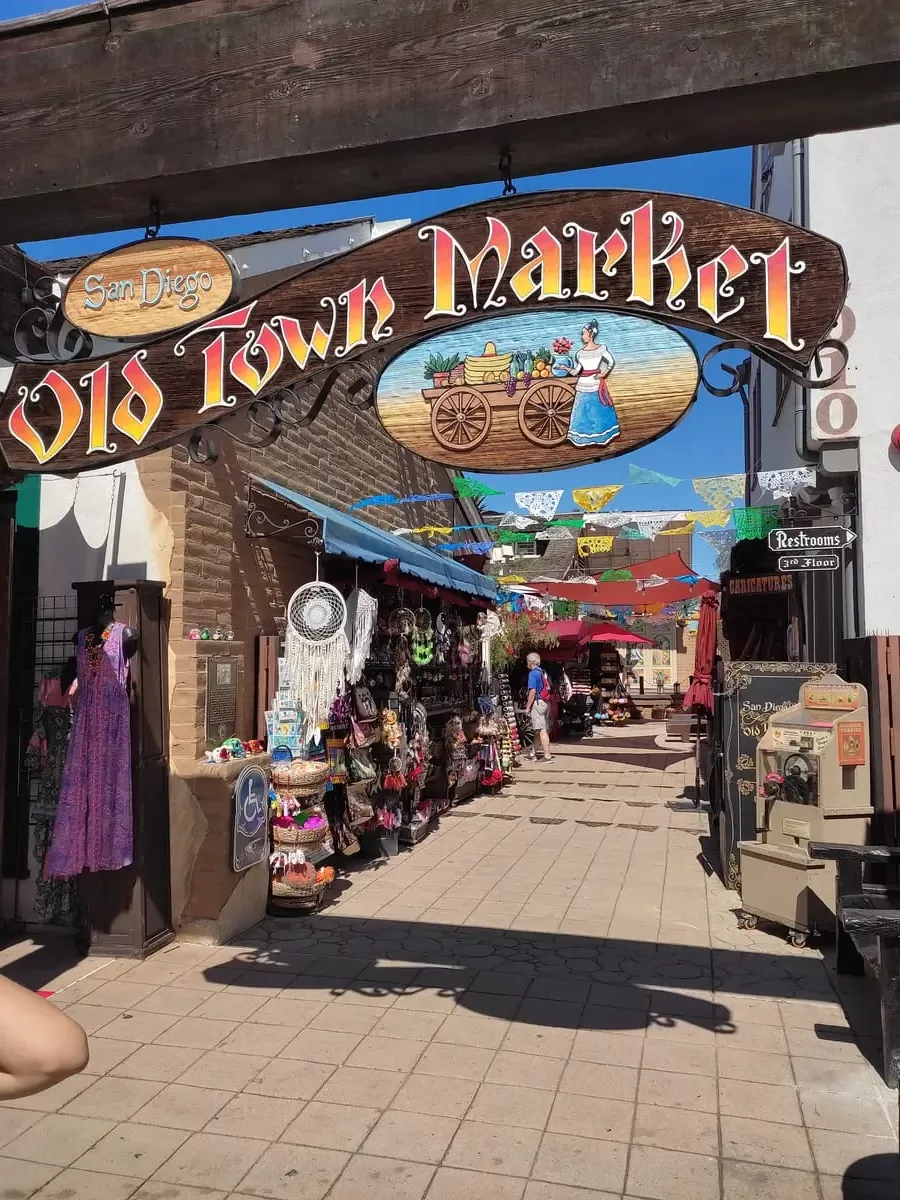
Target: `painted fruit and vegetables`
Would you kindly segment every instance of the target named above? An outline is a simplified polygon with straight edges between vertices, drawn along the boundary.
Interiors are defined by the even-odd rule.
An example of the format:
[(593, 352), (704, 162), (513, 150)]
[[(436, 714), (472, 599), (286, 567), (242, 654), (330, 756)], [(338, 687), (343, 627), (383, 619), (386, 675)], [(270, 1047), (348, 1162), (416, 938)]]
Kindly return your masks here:
[(546, 346), (501, 352), (493, 341), (487, 342), (481, 355), (468, 355), (462, 360), (458, 354), (446, 356), (431, 354), (424, 365), (424, 375), (436, 389), (461, 382), (476, 387), (504, 384), (508, 395), (513, 396), (519, 388), (528, 388), (534, 380), (569, 376), (575, 365), (571, 352), (573, 342), (565, 336), (553, 339), (552, 349)]

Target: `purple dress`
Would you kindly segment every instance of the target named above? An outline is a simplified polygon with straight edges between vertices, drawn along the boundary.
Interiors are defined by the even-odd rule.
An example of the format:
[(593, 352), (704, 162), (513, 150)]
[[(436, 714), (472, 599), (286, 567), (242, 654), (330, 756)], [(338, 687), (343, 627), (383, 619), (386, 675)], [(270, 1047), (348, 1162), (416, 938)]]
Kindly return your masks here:
[(44, 873), (47, 878), (76, 876), (83, 871), (119, 870), (133, 861), (133, 827), (131, 781), (131, 737), (128, 680), (129, 667), (123, 653), (122, 638), (125, 626), (115, 621), (105, 641), (94, 640), (93, 630), (80, 630), (77, 645), (77, 668), (78, 688), (73, 726), (61, 786), (51, 845), (45, 861)]

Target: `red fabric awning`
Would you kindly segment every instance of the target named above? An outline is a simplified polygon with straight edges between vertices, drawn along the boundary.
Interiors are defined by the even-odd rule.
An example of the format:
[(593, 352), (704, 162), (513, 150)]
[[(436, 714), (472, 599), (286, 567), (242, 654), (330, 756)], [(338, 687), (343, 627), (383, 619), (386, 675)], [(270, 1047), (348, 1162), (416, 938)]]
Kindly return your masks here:
[[(641, 607), (658, 604), (670, 604), (701, 597), (710, 591), (718, 592), (719, 584), (701, 577), (696, 584), (681, 583), (675, 580), (644, 590), (639, 589), (634, 580), (592, 585), (583, 583), (559, 583), (533, 584), (535, 590), (552, 597), (573, 602), (590, 604), (629, 605)], [(686, 567), (684, 573), (690, 573)]]
[(554, 620), (547, 623), (544, 631), (548, 634), (555, 635), (560, 643), (577, 643), (583, 640), (589, 627), (584, 620)]

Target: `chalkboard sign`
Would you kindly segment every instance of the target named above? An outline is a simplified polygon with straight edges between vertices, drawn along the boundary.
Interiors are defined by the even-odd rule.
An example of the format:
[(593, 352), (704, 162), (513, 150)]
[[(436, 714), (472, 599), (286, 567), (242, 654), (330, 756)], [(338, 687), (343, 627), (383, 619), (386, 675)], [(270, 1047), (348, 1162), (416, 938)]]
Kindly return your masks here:
[(266, 771), (258, 765), (248, 765), (241, 772), (234, 785), (233, 802), (233, 871), (240, 872), (265, 859), (268, 853), (268, 829), (267, 824), (268, 802), (268, 776)]
[(719, 800), (719, 844), (724, 880), (728, 888), (741, 891), (740, 866), (737, 842), (756, 839), (756, 758), (757, 744), (767, 728), (769, 718), (774, 713), (798, 703), (800, 688), (805, 682), (836, 670), (835, 664), (746, 661), (723, 663), (716, 697), (717, 789)]

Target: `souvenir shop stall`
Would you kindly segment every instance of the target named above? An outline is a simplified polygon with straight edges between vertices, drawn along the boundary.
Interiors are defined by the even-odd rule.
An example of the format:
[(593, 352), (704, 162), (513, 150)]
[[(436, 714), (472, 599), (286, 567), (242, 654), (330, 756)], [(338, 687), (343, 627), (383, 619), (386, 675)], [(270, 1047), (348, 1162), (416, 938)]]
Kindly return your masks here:
[[(383, 556), (373, 564), (372, 540), (394, 550), (399, 541), (343, 514), (325, 519), (323, 550), (316, 555), (316, 578), (294, 591), (286, 605), (284, 635), (262, 640), (259, 688), (265, 698), (263, 730), (271, 760), (270, 803), (270, 914), (308, 913), (326, 900), (337, 871), (349, 861), (396, 855), (401, 845), (413, 846), (428, 834), (443, 811), (482, 790), (499, 788), (518, 748), (508, 682), (490, 668), (492, 641), (501, 633), (500, 619), (490, 606), (493, 583), (470, 568), (400, 543), (405, 559)], [(343, 531), (343, 539), (329, 538), (329, 524)]]

